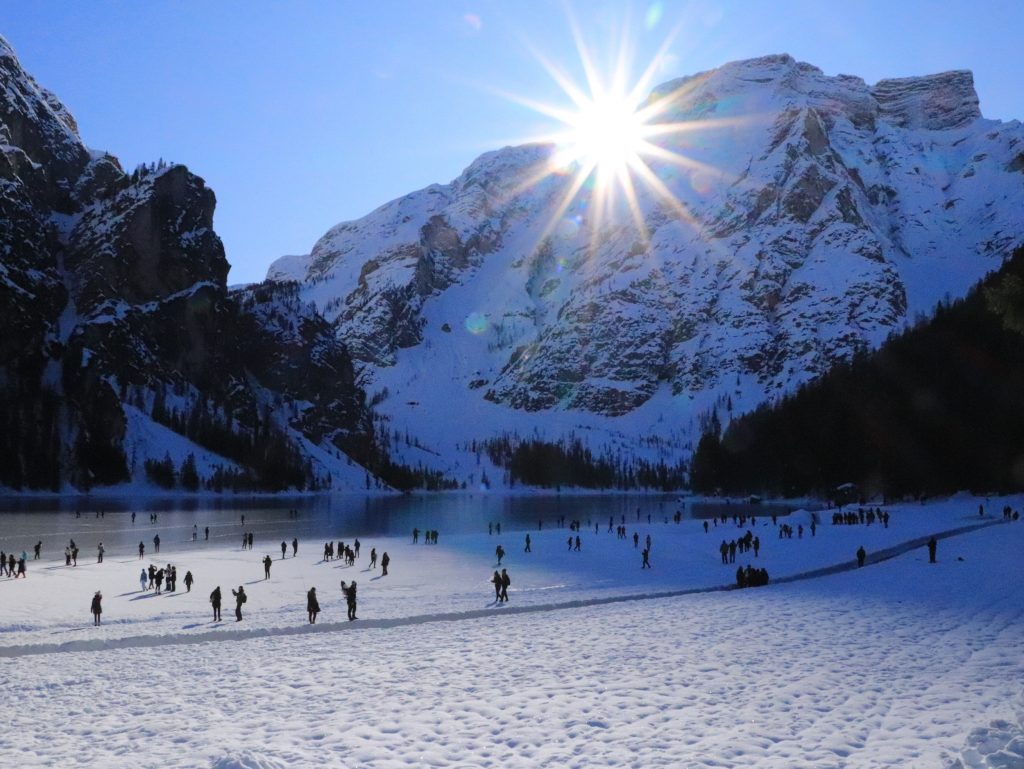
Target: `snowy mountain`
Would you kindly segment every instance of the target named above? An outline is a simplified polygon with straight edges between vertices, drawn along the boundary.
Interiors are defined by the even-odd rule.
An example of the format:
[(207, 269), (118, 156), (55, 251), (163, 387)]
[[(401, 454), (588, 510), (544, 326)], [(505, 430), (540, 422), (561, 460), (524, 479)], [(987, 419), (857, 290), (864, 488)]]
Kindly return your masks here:
[(175, 477), (188, 488), (217, 476), (216, 487), (275, 488), (310, 486), (363, 487), (365, 474), (340, 452), (358, 447), (364, 457), (373, 453), (365, 438), (373, 430), (345, 348), (325, 321), (287, 285), (245, 288), (230, 294), (225, 283), (229, 268), (220, 239), (212, 229), (215, 194), (182, 165), (153, 164), (125, 174), (115, 156), (87, 149), (68, 110), (23, 70), (8, 43), (0, 40), (0, 311), (0, 486), (56, 489)]
[(648, 166), (677, 202), (636, 183), (641, 229), (628, 211), (600, 222), (593, 214), (593, 192), (586, 184), (562, 207), (574, 176), (551, 169), (555, 148), (546, 144), (510, 147), (481, 156), (450, 184), (429, 186), (329, 230), (306, 256), (285, 256), (270, 268), (267, 279), (300, 281), (300, 296), (315, 303), (348, 345), (379, 411), (407, 446), (393, 446), (409, 460), (432, 463), (466, 479), (480, 459), (469, 444), (507, 433), (557, 440), (572, 434), (597, 450), (614, 453), (624, 449), (669, 461), (684, 457), (713, 411), (719, 420), (794, 389), (861, 350), (871, 349), (946, 298), (960, 296), (1024, 240), (1024, 126), (983, 119), (969, 71), (868, 83), (849, 75), (832, 76), (783, 54), (745, 61), (660, 85), (648, 98), (661, 109), (659, 122), (684, 124), (689, 130), (667, 133), (658, 143), (685, 159), (679, 164), (652, 158)]

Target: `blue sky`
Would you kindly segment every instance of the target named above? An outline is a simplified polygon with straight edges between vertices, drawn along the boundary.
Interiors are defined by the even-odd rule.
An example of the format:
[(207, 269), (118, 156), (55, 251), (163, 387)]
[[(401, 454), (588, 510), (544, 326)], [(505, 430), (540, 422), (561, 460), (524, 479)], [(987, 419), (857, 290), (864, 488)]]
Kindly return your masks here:
[(833, 74), (856, 74), (868, 81), (964, 68), (973, 70), (984, 116), (1005, 120), (1024, 117), (1019, 48), (1024, 26), (1024, 2), (865, 2), (793, 1), (719, 3), (687, 0), (558, 2), (474, 0), (342, 2), (162, 2), (52, 2), (0, 4), (0, 31), (14, 47), (26, 69), (70, 106), (87, 145), (117, 154), (126, 168), (161, 158), (185, 163), (211, 185), (219, 197), (215, 225), (226, 246), (233, 283), (261, 280), (272, 260), (282, 254), (307, 253), (319, 236), (337, 222), (361, 216), (390, 199), (435, 182), (449, 182), (480, 153), (552, 130), (551, 121), (505, 97), (504, 92), (567, 106), (568, 100), (536, 58), (539, 51), (580, 83), (583, 77), (569, 19), (600, 60), (627, 39), (639, 74), (673, 30), (679, 31), (658, 65), (657, 82), (712, 68), (730, 60), (784, 52)]

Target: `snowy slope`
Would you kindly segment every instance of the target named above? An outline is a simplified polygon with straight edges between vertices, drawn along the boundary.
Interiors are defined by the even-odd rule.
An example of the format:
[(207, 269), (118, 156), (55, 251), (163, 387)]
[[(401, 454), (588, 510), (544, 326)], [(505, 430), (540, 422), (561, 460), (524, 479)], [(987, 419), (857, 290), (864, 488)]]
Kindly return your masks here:
[[(193, 592), (157, 595), (137, 589), (138, 561), (132, 553), (110, 553), (102, 566), (83, 557), (76, 569), (47, 558), (20, 581), (0, 580), (5, 606), (0, 652), (0, 693), (17, 703), (0, 738), (0, 755), (24, 766), (71, 765), (221, 767), (351, 766), (510, 767), (562, 766), (829, 767), (1021, 767), (1022, 712), (1024, 689), (1024, 608), (1019, 553), (1024, 544), (1024, 523), (1000, 523), (1001, 505), (1022, 506), (1019, 498), (984, 501), (970, 498), (890, 508), (891, 526), (820, 526), (816, 536), (781, 540), (765, 518), (755, 525), (763, 544), (758, 560), (776, 577), (836, 563), (836, 573), (741, 591), (722, 591), (735, 567), (718, 564), (717, 541), (743, 532), (730, 523), (704, 533), (699, 521), (626, 525), (653, 536), (653, 570), (641, 572), (635, 548), (605, 531), (584, 531), (582, 552), (564, 552), (564, 529), (533, 530), (533, 554), (521, 553), (522, 531), (505, 532), (511, 601), (497, 607), (490, 584), (495, 536), (442, 537), (439, 546), (364, 537), (362, 556), (353, 569), (323, 561), (305, 542), (296, 558), (274, 561), (271, 580), (262, 582), (261, 552), (168, 539), (163, 557), (198, 576)], [(207, 594), (217, 582), (225, 589), (245, 582), (250, 595), (243, 622), (210, 623)], [(850, 563), (853, 549), (864, 543), (872, 557), (900, 543), (980, 524), (981, 528), (940, 539), (934, 566), (920, 543), (859, 570)], [(336, 582), (356, 578), (360, 584), (359, 622), (346, 623)], [(365, 563), (370, 546), (392, 553), (392, 573), (383, 579)], [(305, 591), (316, 585), (323, 611), (316, 627), (305, 623)], [(104, 626), (92, 628), (86, 609), (95, 588), (105, 594)], [(52, 539), (53, 531), (32, 531), (23, 537)], [(669, 588), (699, 592), (655, 598)]]
[[(739, 62), (659, 86), (650, 99), (662, 103), (661, 121), (688, 124), (693, 130), (667, 135), (661, 144), (685, 159), (682, 166), (651, 158), (649, 166), (678, 202), (673, 206), (637, 182), (645, 234), (626, 212), (599, 223), (586, 186), (562, 209), (573, 175), (551, 172), (552, 146), (509, 147), (482, 156), (451, 184), (430, 186), (326, 232), (307, 257), (289, 256), (272, 265), (267, 277), (303, 281), (302, 295), (315, 302), (351, 347), (369, 390), (388, 394), (379, 407), (397, 430), (413, 434), (455, 472), (465, 461), (454, 446), (509, 431), (558, 438), (575, 429), (599, 448), (623, 439), (636, 451), (677, 458), (699, 431), (699, 419), (713, 408), (745, 410), (813, 378), (836, 362), (877, 344), (946, 297), (958, 297), (1024, 239), (1023, 126), (983, 119), (969, 71), (867, 84), (855, 76), (831, 76), (784, 55)], [(638, 440), (654, 435), (666, 443), (655, 452), (643, 449)]]

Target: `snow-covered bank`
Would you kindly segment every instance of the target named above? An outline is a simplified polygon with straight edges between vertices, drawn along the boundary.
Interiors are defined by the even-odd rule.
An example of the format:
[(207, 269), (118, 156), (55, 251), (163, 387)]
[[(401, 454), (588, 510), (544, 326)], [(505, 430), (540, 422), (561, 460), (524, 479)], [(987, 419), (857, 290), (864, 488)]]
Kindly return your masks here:
[[(812, 767), (947, 766), (959, 757), (965, 766), (1021, 767), (1020, 712), (1024, 681), (1024, 522), (993, 525), (939, 541), (938, 564), (929, 564), (923, 546), (861, 569), (763, 588), (513, 613), (492, 605), (493, 546), (503, 540), (512, 581), (510, 606), (536, 608), (575, 600), (726, 584), (737, 566), (720, 564), (716, 544), (743, 531), (721, 524), (705, 536), (700, 522), (643, 524), (637, 533), (652, 533), (652, 571), (642, 570), (632, 542), (607, 533), (607, 520), (598, 534), (584, 529), (580, 553), (566, 551), (566, 530), (531, 532), (533, 553), (523, 553), (520, 541), (483, 534), (441, 539), (436, 546), (396, 540), (365, 541), (355, 568), (319, 562), (319, 552), (300, 544), (299, 557), (274, 561), (270, 582), (261, 581), (263, 551), (217, 550), (194, 562), (184, 545), (166, 556), (198, 576), (191, 594), (138, 593), (138, 560), (121, 557), (75, 570), (49, 563), (23, 580), (1, 582), (5, 646), (164, 635), (166, 645), (0, 658), (0, 696), (19, 703), (0, 737), (0, 755), (26, 766), (52, 765), (274, 767), (288, 766), (587, 767)], [(758, 559), (775, 577), (848, 561), (860, 543), (872, 554), (922, 535), (978, 523), (977, 500), (892, 508), (891, 526), (820, 526), (814, 538), (778, 539), (770, 522), (757, 521), (762, 547)], [(266, 638), (181, 644), (187, 633), (213, 633), (206, 596), (218, 579), (224, 589), (253, 581), (243, 623), (223, 622), (225, 640), (240, 626), (267, 632)], [(344, 632), (272, 635), (305, 624), (304, 590), (312, 583), (321, 594), (322, 622), (344, 624)], [(360, 621), (345, 624), (336, 582), (353, 576), (360, 582)], [(108, 588), (104, 627), (89, 626), (88, 599), (105, 578), (121, 586)], [(393, 556), (389, 577), (363, 571), (373, 546)], [(991, 500), (986, 521), (998, 520), (1004, 500)], [(461, 613), (457, 621), (416, 621), (417, 617)]]

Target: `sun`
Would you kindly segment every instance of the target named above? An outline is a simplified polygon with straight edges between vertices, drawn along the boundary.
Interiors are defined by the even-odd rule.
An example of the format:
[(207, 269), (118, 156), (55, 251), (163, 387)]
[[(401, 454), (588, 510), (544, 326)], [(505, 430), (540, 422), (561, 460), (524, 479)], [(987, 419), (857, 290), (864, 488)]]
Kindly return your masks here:
[(636, 107), (625, 96), (608, 94), (582, 104), (576, 113), (567, 117), (568, 125), (556, 163), (574, 163), (593, 169), (600, 175), (614, 174), (637, 162), (645, 149), (647, 132), (647, 127)]
[[(699, 222), (666, 182), (666, 178), (710, 178), (723, 176), (719, 170), (688, 156), (672, 135), (695, 131), (713, 131), (732, 120), (673, 118), (673, 107), (699, 82), (692, 78), (672, 92), (652, 97), (653, 80), (659, 73), (659, 58), (668, 50), (672, 37), (667, 39), (654, 59), (635, 77), (626, 38), (604, 67), (599, 65), (574, 25), (574, 35), (584, 79), (579, 83), (535, 49), (531, 53), (564, 94), (565, 104), (549, 104), (507, 93), (503, 96), (552, 120), (555, 128), (550, 133), (522, 138), (523, 142), (553, 145), (549, 161), (532, 170), (512, 191), (513, 196), (555, 175), (568, 180), (551, 207), (549, 223), (539, 237), (544, 240), (565, 222), (568, 211), (575, 224), (568, 230), (588, 233), (591, 251), (601, 245), (606, 226), (632, 220), (639, 244), (650, 242), (646, 219), (653, 205), (667, 211), (699, 231)], [(675, 171), (665, 174), (665, 168), (674, 167)]]

